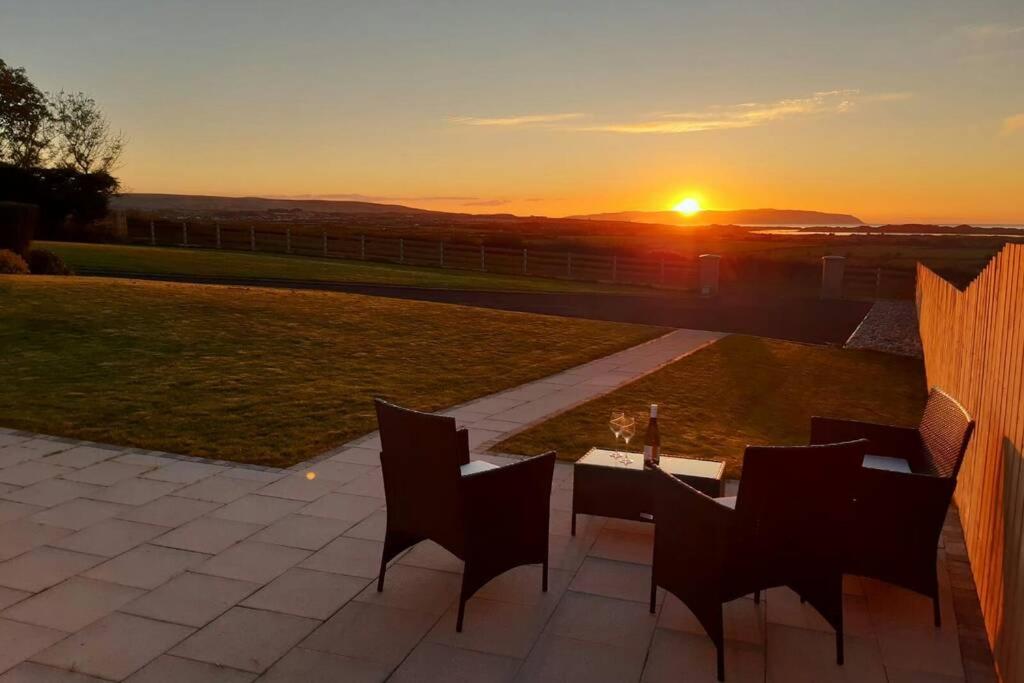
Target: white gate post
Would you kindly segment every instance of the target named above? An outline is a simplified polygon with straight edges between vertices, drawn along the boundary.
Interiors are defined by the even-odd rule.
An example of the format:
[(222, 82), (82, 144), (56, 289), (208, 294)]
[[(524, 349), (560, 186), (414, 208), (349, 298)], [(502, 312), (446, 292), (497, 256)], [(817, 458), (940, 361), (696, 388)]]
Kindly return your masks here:
[(703, 254), (699, 256), (700, 295), (708, 297), (717, 295), (719, 290), (720, 266), (721, 256), (713, 254)]

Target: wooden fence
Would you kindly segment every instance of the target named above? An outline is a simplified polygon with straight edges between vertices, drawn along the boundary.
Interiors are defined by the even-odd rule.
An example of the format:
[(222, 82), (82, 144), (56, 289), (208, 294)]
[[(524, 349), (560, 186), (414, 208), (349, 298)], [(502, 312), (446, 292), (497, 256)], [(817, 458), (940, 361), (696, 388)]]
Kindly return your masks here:
[(698, 263), (696, 258), (635, 258), (611, 254), (577, 253), (435, 241), (375, 235), (334, 235), (325, 231), (293, 230), (289, 227), (245, 227), (198, 223), (161, 221), (139, 222), (128, 223), (126, 237), (133, 242), (153, 245), (219, 249), (395, 263), (406, 265), (597, 282), (642, 285), (691, 290), (697, 288)]
[(956, 499), (988, 636), (1000, 676), (1003, 681), (1024, 681), (1024, 461), (1024, 297), (1024, 245), (1010, 244), (1005, 247), (963, 292), (923, 266), (918, 266), (917, 303), (928, 384), (944, 388), (964, 404), (978, 424), (959, 477)]

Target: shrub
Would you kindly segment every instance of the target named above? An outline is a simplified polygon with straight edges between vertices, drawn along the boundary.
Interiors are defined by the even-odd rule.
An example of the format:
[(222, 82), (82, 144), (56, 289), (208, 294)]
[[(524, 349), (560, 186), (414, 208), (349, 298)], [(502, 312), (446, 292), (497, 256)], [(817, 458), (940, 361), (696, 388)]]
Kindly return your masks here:
[(30, 272), (27, 264), (21, 256), (9, 250), (0, 250), (0, 274), (26, 274)]
[(29, 269), (32, 274), (65, 275), (69, 275), (73, 273), (60, 256), (53, 252), (47, 250), (37, 249), (33, 249), (28, 252), (27, 259)]
[(32, 240), (34, 231), (38, 218), (38, 210), (36, 206), (22, 203), (2, 201), (0, 205), (0, 250), (8, 250), (23, 256), (28, 250)]

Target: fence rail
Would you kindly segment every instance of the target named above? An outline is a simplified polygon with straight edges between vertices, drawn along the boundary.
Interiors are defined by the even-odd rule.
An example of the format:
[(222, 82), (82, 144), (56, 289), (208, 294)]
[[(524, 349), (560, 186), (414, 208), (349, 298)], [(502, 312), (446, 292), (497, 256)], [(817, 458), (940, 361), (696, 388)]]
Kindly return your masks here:
[(564, 252), (365, 235), (340, 236), (286, 228), (271, 230), (213, 224), (174, 223), (166, 221), (129, 221), (127, 232), (130, 241), (154, 245), (236, 250), (382, 262), (502, 274), (665, 287), (677, 289), (697, 289), (698, 261), (691, 258), (646, 259), (611, 255)]
[(917, 304), (928, 383), (945, 389), (960, 400), (976, 419), (977, 427), (960, 474), (956, 497), (966, 543), (989, 640), (1002, 681), (1024, 681), (1024, 560), (1024, 378), (1024, 245), (1007, 245), (962, 293), (925, 266), (918, 265)]

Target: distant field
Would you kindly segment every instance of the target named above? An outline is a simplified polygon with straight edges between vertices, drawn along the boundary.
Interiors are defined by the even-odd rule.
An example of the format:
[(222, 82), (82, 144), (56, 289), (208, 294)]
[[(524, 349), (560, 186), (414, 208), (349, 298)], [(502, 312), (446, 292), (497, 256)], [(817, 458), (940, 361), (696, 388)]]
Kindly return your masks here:
[(75, 270), (97, 269), (145, 274), (180, 275), (202, 277), (268, 278), (399, 285), (450, 289), (550, 292), (642, 292), (651, 290), (593, 283), (472, 272), (333, 259), (199, 249), (51, 242), (36, 242), (39, 247), (55, 251)]
[(644, 341), (664, 332), (659, 328), (553, 317), (337, 293), (162, 283), (100, 278), (4, 276), (0, 278), (0, 344), (4, 358), (0, 396), (0, 426), (172, 452), (278, 466), (291, 465), (376, 428), (371, 399), (377, 394), (419, 409), (436, 410), (542, 377)]
[(640, 425), (632, 450), (642, 443), (649, 403), (658, 403), (663, 451), (669, 454), (726, 461), (728, 477), (740, 476), (744, 446), (807, 444), (811, 415), (842, 417), (894, 424), (916, 424), (924, 407), (925, 383), (922, 361), (875, 352), (847, 350), (736, 335), (723, 339), (633, 383), (554, 418), (496, 445), (494, 451), (527, 454), (557, 448), (560, 459), (577, 460), (592, 446), (615, 448), (615, 441), (607, 425), (611, 411), (618, 408), (635, 415)]

